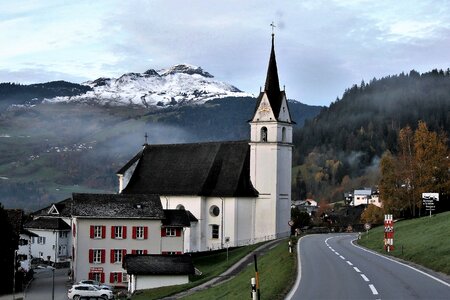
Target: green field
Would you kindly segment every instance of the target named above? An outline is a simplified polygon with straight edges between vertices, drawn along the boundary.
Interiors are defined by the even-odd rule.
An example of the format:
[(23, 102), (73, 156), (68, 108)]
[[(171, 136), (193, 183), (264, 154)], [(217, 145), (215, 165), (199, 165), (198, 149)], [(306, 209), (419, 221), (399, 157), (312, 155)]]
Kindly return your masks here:
[[(287, 250), (286, 242), (282, 242), (264, 255), (258, 258), (258, 268), (260, 280), (261, 299), (283, 299), (289, 290), (296, 278), (296, 253), (289, 254)], [(209, 280), (219, 275), (247, 254), (261, 245), (261, 244), (238, 248), (230, 251), (228, 264), (226, 261), (226, 252), (206, 256), (194, 258), (194, 265), (204, 273), (200, 276), (193, 276), (189, 284), (152, 289), (140, 292), (132, 296), (132, 300), (149, 299), (157, 299), (171, 295), (191, 288)], [(249, 298), (250, 292), (250, 279), (255, 276), (254, 265), (252, 264), (247, 267), (236, 277), (219, 285), (197, 293), (182, 299), (244, 299)]]
[[(445, 273), (450, 275), (450, 211), (444, 213), (436, 214), (431, 217), (427, 216), (421, 218), (396, 222), (394, 226), (394, 242), (395, 250), (387, 254), (422, 265), (433, 270)], [(383, 246), (384, 232), (384, 227), (380, 226), (369, 231), (368, 236), (364, 234), (358, 242), (361, 245), (376, 251), (385, 253)]]

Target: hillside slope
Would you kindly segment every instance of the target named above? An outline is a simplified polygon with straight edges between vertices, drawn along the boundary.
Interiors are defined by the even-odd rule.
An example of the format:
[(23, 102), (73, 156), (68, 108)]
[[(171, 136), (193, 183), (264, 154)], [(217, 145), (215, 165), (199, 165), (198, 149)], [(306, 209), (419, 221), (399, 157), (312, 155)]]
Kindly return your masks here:
[[(419, 264), (436, 271), (445, 273), (450, 275), (450, 243), (442, 241), (447, 241), (450, 234), (450, 211), (444, 213), (436, 214), (431, 217), (427, 216), (422, 218), (396, 222), (394, 227), (395, 231), (394, 240), (395, 250), (389, 253), (390, 255)], [(379, 226), (369, 231), (369, 235), (365, 235), (357, 242), (361, 245), (379, 252), (384, 252), (383, 244), (384, 234), (384, 226)]]

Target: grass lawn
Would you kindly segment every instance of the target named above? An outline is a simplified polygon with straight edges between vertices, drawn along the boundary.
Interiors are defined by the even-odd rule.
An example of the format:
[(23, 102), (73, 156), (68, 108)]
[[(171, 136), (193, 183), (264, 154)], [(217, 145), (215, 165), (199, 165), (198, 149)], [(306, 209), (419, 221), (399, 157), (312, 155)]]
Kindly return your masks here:
[[(289, 253), (287, 247), (287, 242), (282, 242), (264, 255), (258, 258), (258, 267), (260, 282), (261, 299), (284, 299), (289, 290), (296, 278), (296, 253)], [(238, 275), (234, 278), (217, 286), (185, 298), (183, 299), (203, 299), (207, 300), (214, 299), (249, 299), (251, 290), (250, 287), (250, 281), (252, 277), (255, 277), (254, 264), (251, 264)]]
[(222, 252), (193, 258), (194, 266), (202, 272), (202, 275), (198, 276), (191, 276), (189, 284), (157, 288), (137, 292), (132, 298), (134, 300), (142, 300), (159, 299), (186, 290), (203, 283), (221, 274), (231, 266), (252, 251), (261, 245), (261, 242), (259, 244), (243, 247), (228, 250), (229, 252), (228, 263), (226, 257), (226, 252)]
[[(445, 273), (450, 275), (450, 212), (447, 212), (434, 215), (431, 218), (428, 216), (417, 219), (408, 220), (396, 222), (394, 226), (394, 242), (395, 250), (389, 253), (390, 255), (422, 265), (433, 270)], [(364, 234), (358, 244), (379, 252), (385, 252), (383, 247), (384, 231), (384, 227), (380, 226), (369, 231), (368, 236)]]

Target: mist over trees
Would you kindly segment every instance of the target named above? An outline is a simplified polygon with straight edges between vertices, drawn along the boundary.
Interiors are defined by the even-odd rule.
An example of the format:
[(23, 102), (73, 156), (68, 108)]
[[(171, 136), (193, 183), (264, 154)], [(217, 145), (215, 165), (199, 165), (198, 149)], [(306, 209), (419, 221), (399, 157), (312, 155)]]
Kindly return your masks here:
[[(378, 79), (373, 79), (368, 83), (363, 82), (359, 85), (355, 85), (345, 91), (341, 99), (337, 99), (329, 108), (324, 108), (318, 116), (305, 122), (304, 127), (294, 131), (293, 174), (293, 198), (298, 199), (312, 198), (329, 202), (343, 200), (343, 193), (357, 188), (377, 186), (380, 179), (380, 159), (387, 150), (396, 155), (400, 151), (407, 152), (406, 146), (399, 142), (399, 130), (409, 125), (412, 131), (417, 130), (419, 119), (426, 123), (429, 130), (436, 132), (450, 132), (450, 69), (445, 71), (437, 70), (421, 74), (413, 70), (408, 74), (403, 73)], [(404, 165), (410, 164), (404, 156)], [(407, 139), (402, 134), (401, 139)]]

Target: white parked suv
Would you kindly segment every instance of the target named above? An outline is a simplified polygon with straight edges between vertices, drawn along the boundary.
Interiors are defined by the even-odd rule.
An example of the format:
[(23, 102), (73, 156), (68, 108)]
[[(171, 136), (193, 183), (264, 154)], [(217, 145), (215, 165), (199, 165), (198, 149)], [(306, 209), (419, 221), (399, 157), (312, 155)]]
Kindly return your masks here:
[(80, 285), (93, 285), (98, 287), (102, 289), (106, 289), (113, 290), (112, 286), (104, 284), (101, 283), (101, 282), (94, 280), (82, 280), (77, 283)]
[(68, 298), (72, 300), (76, 300), (80, 299), (80, 297), (90, 296), (97, 297), (101, 297), (105, 299), (112, 299), (114, 298), (113, 293), (112, 291), (103, 289), (99, 289), (99, 288), (93, 285), (73, 285), (68, 291)]

